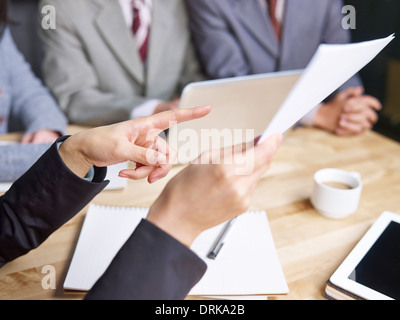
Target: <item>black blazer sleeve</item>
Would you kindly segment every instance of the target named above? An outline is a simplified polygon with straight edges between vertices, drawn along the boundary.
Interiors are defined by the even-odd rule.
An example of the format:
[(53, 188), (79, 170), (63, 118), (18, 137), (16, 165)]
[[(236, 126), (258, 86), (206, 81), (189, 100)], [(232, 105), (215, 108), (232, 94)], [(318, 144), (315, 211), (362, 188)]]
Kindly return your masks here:
[[(55, 143), (10, 189), (0, 200), (0, 267), (10, 261), (26, 253), (40, 245), (53, 232), (74, 216), (104, 188), (108, 182), (104, 180), (106, 173), (106, 168), (95, 168), (95, 176), (92, 183), (77, 176), (66, 167), (59, 154)], [(135, 230), (116, 256), (106, 271), (87, 295), (85, 299), (183, 299), (194, 285), (198, 282), (205, 272), (206, 265), (194, 252), (146, 220), (143, 220)]]
[(106, 173), (106, 168), (95, 168), (95, 176), (92, 183), (77, 176), (65, 165), (58, 152), (57, 142), (67, 139), (64, 137), (57, 140), (29, 170), (14, 183), (10, 189), (0, 200), (0, 267), (10, 261), (26, 253), (40, 245), (52, 233), (69, 220), (87, 205), (109, 182), (104, 181)]
[(179, 300), (184, 299), (194, 285), (199, 281), (206, 271), (206, 264), (191, 250), (148, 221), (143, 219), (133, 233), (117, 254), (108, 268), (85, 297), (88, 300), (112, 300), (116, 299), (155, 300)]

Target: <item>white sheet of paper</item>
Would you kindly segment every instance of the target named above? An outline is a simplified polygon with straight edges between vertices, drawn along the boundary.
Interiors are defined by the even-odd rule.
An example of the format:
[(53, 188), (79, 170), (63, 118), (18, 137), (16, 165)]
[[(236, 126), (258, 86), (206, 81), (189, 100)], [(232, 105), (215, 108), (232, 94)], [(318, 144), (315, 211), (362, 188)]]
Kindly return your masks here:
[(336, 45), (328, 44), (321, 44), (316, 53), (278, 112), (270, 123), (268, 127), (263, 133), (259, 141), (261, 143), (272, 134), (277, 133), (283, 133), (295, 124), (303, 117), (358, 72), (371, 61), (394, 39), (394, 34), (386, 38), (358, 43)]
[[(117, 175), (121, 170), (129, 168), (128, 167), (128, 163), (120, 163), (122, 164), (111, 165), (113, 166), (108, 166), (107, 170), (107, 174), (105, 180), (109, 180), (110, 181), (106, 188), (103, 190), (116, 190), (123, 189), (126, 187), (127, 183), (127, 179), (121, 178)], [(9, 190), (13, 183), (14, 182), (0, 182), (0, 192), (5, 192)]]
[(133, 208), (111, 207), (91, 205), (86, 216), (70, 266), (64, 284), (64, 289), (88, 291), (107, 268), (116, 254), (132, 233), (141, 220), (146, 217), (148, 213), (148, 209), (144, 208)]
[(198, 254), (206, 263), (208, 267), (206, 273), (190, 292), (189, 295), (204, 296), (220, 296), (224, 298), (235, 295), (248, 296), (255, 300), (257, 294), (265, 296), (275, 294), (286, 294), (289, 290), (280, 263), (273, 240), (266, 213), (262, 211), (258, 212), (248, 212), (238, 217), (225, 238), (224, 245), (215, 260), (208, 259), (207, 256), (217, 237), (224, 225), (218, 226), (202, 233), (195, 241), (192, 246), (192, 250)]
[(105, 180), (109, 180), (110, 182), (104, 190), (114, 190), (123, 189), (126, 187), (127, 183), (127, 179), (119, 177), (118, 175), (120, 171), (128, 168), (128, 164), (129, 163), (125, 162), (120, 164), (112, 165), (107, 167), (107, 174)]
[[(13, 182), (0, 182), (0, 192), (3, 193), (7, 192), (10, 188), (12, 186)], [(4, 141), (0, 141), (0, 146), (4, 146), (12, 144), (16, 144), (16, 142)]]
[[(193, 244), (192, 248), (208, 265), (208, 269), (202, 280), (195, 286), (190, 294), (209, 296), (220, 296), (225, 300), (231, 295), (249, 295), (249, 299), (262, 299), (258, 294), (287, 293), (288, 288), (276, 251), (265, 212), (250, 212), (239, 217), (226, 237), (224, 245), (215, 261), (206, 257), (224, 224), (206, 231), (199, 236)], [(106, 269), (116, 254), (142, 219), (147, 216), (148, 209), (136, 208), (124, 208), (90, 205), (79, 238), (64, 284), (64, 289), (88, 291)]]

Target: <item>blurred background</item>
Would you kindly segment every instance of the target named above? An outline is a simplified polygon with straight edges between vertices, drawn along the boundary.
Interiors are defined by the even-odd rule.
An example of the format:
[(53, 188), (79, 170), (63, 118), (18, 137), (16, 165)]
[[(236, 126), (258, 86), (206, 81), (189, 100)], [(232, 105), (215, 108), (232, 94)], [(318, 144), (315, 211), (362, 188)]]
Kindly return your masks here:
[[(382, 102), (383, 108), (380, 114), (380, 120), (373, 130), (400, 142), (400, 0), (345, 0), (345, 4), (354, 6), (356, 10), (356, 29), (352, 30), (352, 40), (356, 42), (385, 37), (396, 32), (396, 38), (376, 59), (360, 72), (367, 93), (376, 97)], [(38, 21), (38, 0), (10, 0), (10, 13), (12, 21), (11, 31), (18, 46), (32, 66), (33, 70), (37, 76), (41, 77), (41, 49), (37, 31)]]
[(376, 97), (383, 103), (383, 109), (380, 115), (380, 120), (373, 130), (375, 130), (400, 142), (400, 0), (345, 0), (346, 4), (353, 5), (356, 9), (357, 16), (356, 29), (352, 31), (352, 40), (356, 42), (378, 38), (386, 37), (392, 33), (396, 33), (396, 39), (376, 58), (360, 72), (367, 93)]

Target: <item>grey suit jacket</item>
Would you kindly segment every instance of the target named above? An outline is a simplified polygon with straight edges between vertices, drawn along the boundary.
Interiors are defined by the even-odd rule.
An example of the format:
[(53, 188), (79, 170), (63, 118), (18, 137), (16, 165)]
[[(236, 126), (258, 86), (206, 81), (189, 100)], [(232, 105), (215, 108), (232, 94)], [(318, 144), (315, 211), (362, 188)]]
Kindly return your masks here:
[(118, 0), (43, 0), (40, 5), (54, 5), (57, 14), (56, 30), (41, 30), (45, 56), (43, 68), (45, 80), (71, 122), (92, 125), (101, 125), (129, 119), (132, 108), (150, 99), (171, 100), (180, 94), (182, 87), (189, 82), (201, 79), (200, 69), (191, 40), (184, 0), (153, 0), (153, 10), (147, 68), (142, 64), (135, 45), (132, 32), (127, 26)]
[[(67, 122), (65, 117), (59, 108), (50, 93), (34, 75), (31, 70), (29, 65), (16, 47), (8, 28), (0, 38), (0, 135), (9, 132), (9, 120), (11, 117), (16, 121), (15, 126), (19, 130), (29, 133), (44, 129), (54, 130), (64, 134)], [(14, 181), (22, 174), (48, 149), (49, 145), (28, 145), (15, 144), (11, 145), (0, 145), (0, 181)]]
[[(187, 0), (191, 28), (200, 58), (209, 76), (215, 78), (221, 78), (278, 71), (302, 69), (307, 66), (319, 45), (323, 43), (346, 43), (350, 41), (350, 33), (341, 27), (342, 16), (341, 11), (343, 4), (341, 0), (286, 0), (283, 27), (283, 34), (281, 44), (276, 37), (267, 10), (261, 5), (259, 0)], [(354, 77), (344, 87), (361, 85), (359, 77)]]

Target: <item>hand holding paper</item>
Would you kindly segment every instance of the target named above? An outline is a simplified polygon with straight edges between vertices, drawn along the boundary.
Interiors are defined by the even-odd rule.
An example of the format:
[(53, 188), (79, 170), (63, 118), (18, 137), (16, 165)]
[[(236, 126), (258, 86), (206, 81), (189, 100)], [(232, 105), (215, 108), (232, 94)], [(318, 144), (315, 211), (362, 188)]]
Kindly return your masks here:
[(263, 142), (265, 139), (273, 133), (283, 133), (292, 126), (354, 75), (358, 72), (374, 58), (394, 39), (394, 34), (386, 38), (377, 40), (358, 43), (341, 45), (330, 45), (324, 44), (320, 45), (313, 58), (297, 83), (285, 101), (282, 106), (260, 138), (259, 143)]

